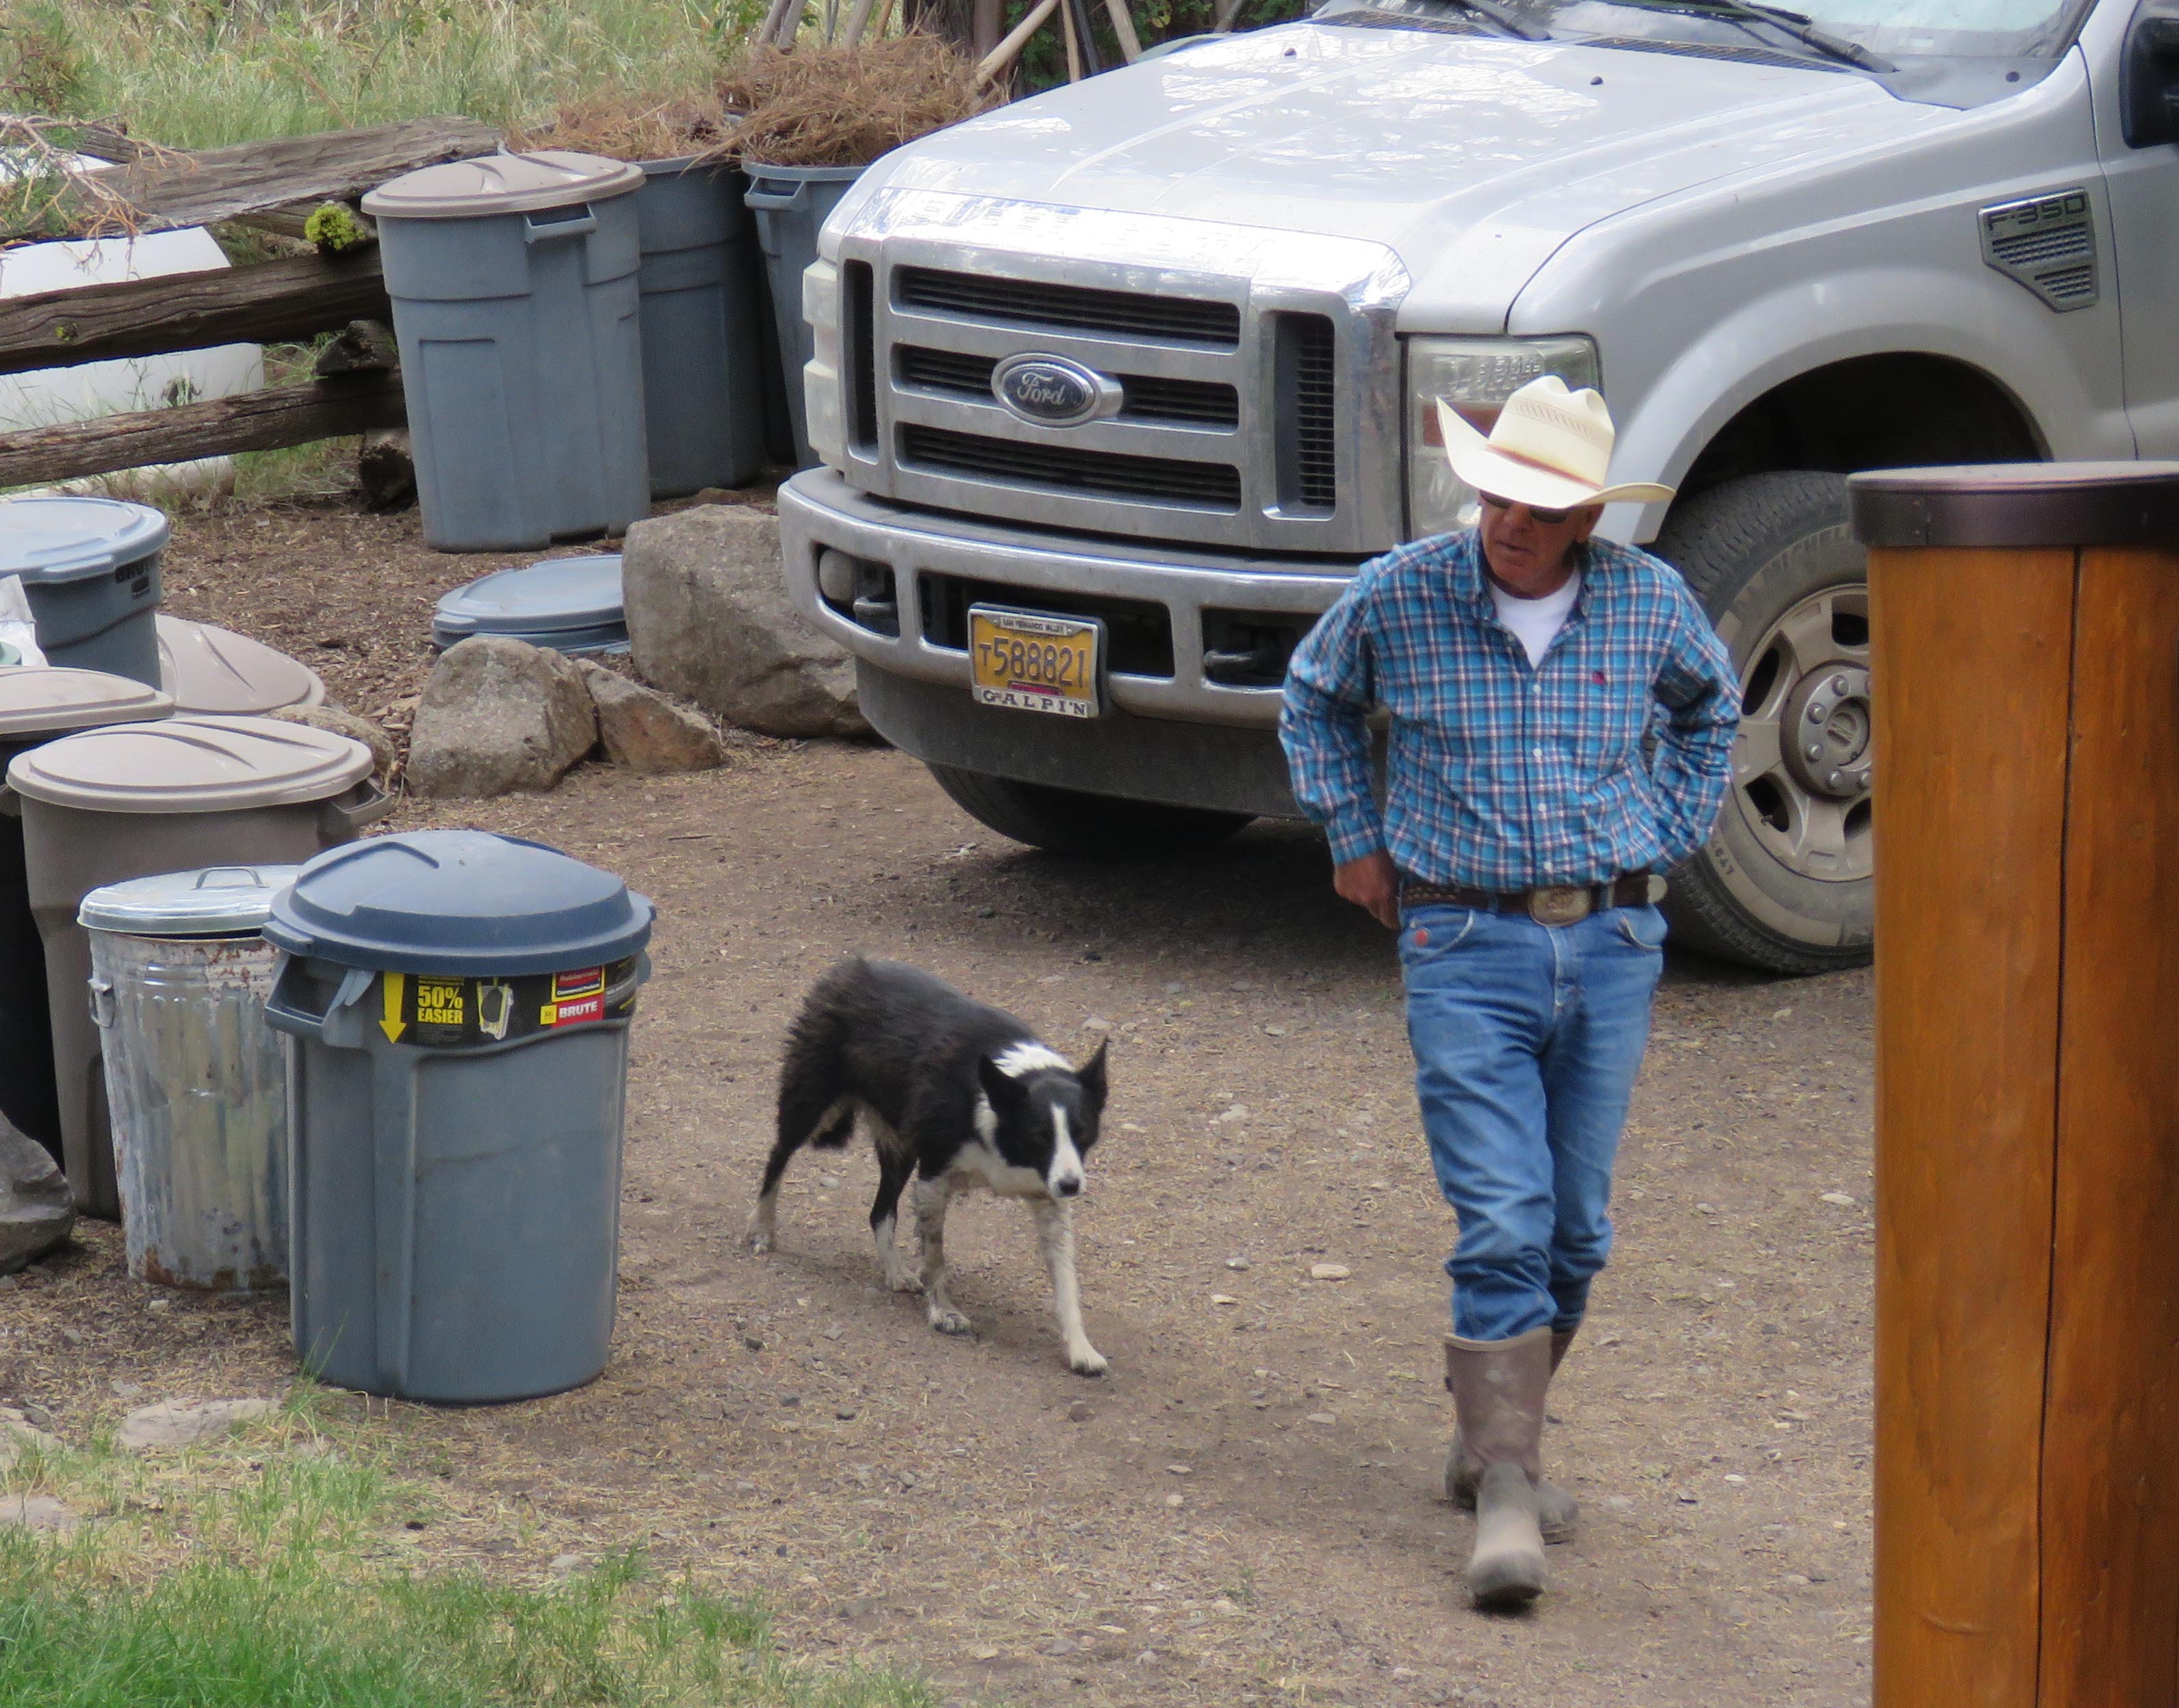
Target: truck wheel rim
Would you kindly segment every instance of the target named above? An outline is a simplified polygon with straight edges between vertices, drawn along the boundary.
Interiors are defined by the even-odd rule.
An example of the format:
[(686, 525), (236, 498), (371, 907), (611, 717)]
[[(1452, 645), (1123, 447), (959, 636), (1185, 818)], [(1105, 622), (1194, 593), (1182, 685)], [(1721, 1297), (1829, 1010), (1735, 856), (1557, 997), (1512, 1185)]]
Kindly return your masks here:
[(1823, 590), (1798, 602), (1765, 632), (1743, 669), (1743, 716), (1733, 757), (1734, 802), (1753, 836), (1776, 860), (1798, 876), (1825, 882), (1867, 879), (1872, 870), (1871, 755), (1873, 723), (1869, 684), (1868, 599), (1865, 584), (1847, 584)]

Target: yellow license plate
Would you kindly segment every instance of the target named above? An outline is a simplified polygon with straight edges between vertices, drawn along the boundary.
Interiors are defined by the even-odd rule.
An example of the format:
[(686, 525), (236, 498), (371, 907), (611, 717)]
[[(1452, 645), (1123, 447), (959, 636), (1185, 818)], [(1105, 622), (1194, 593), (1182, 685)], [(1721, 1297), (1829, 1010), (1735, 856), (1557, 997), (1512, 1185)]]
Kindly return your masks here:
[(1098, 716), (1100, 625), (1090, 620), (1037, 614), (978, 605), (969, 612), (973, 689), (975, 700), (985, 705), (1083, 718)]

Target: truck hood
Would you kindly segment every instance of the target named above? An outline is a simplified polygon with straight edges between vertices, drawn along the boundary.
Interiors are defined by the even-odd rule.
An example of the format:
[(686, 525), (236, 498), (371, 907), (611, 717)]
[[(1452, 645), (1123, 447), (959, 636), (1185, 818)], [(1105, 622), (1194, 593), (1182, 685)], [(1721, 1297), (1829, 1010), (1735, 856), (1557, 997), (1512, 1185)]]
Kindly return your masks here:
[(1879, 146), (1957, 120), (1954, 112), (1902, 101), (1863, 75), (1672, 52), (1304, 23), (1196, 47), (1018, 103), (903, 149), (873, 168), (865, 183), (1371, 239), (1397, 253), (1414, 283), (1401, 322), (1446, 332), (1499, 330), (1518, 291), (1567, 238), (1613, 213), (1729, 176)]

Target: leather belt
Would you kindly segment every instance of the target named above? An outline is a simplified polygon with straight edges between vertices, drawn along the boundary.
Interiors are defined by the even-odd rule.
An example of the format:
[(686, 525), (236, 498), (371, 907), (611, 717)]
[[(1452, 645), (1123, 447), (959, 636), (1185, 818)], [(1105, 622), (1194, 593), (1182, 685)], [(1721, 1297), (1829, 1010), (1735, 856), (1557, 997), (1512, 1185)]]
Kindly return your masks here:
[(1434, 885), (1402, 874), (1399, 895), (1401, 906), (1446, 905), (1501, 913), (1524, 913), (1541, 925), (1557, 927), (1575, 924), (1595, 913), (1614, 908), (1650, 905), (1662, 899), (1666, 888), (1664, 879), (1644, 870), (1623, 874), (1615, 880), (1592, 885), (1550, 885), (1513, 892), (1495, 892), (1456, 885)]

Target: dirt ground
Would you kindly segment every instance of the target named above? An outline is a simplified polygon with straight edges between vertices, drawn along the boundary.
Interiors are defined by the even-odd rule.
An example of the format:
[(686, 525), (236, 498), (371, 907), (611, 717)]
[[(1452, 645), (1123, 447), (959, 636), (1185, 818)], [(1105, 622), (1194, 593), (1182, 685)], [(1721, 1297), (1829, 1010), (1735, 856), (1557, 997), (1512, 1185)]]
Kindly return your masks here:
[[(1670, 965), (1619, 1175), (1617, 1256), (1553, 1398), (1546, 1459), (1583, 1502), (1580, 1539), (1551, 1551), (1552, 1592), (1527, 1617), (1479, 1617), (1459, 1593), (1468, 1526), (1438, 1494), (1450, 1410), (1440, 1383), (1451, 1214), (1436, 1197), (1413, 1117), (1396, 972), (1386, 934), (1331, 895), (1321, 843), (1297, 827), (1257, 825), (1217, 854), (1179, 865), (1094, 868), (1024, 852), (963, 817), (908, 760), (874, 746), (768, 744), (708, 775), (645, 781), (586, 765), (551, 796), (401, 811), (396, 825), (464, 824), (535, 837), (621, 873), (659, 903), (656, 969), (634, 1027), (618, 1331), (610, 1369), (585, 1389), (531, 1403), (463, 1410), (378, 1406), (440, 1496), (426, 1529), (389, 1535), (388, 1553), (541, 1579), (557, 1557), (646, 1538), (654, 1558), (765, 1595), (792, 1648), (923, 1665), (958, 1703), (1161, 1705), (1331, 1702), (1586, 1708), (1866, 1701), (1869, 1624), (1869, 984), (1865, 974), (1781, 983), (1690, 960)], [(911, 959), (1029, 1018), (1073, 1055), (1111, 1038), (1115, 1093), (1079, 1220), (1087, 1324), (1112, 1374), (1076, 1378), (1061, 1361), (1026, 1216), (987, 1200), (958, 1211), (949, 1245), (974, 1341), (932, 1334), (914, 1299), (878, 1290), (864, 1218), (875, 1174), (867, 1151), (803, 1158), (788, 1178), (778, 1251), (759, 1260), (739, 1240), (766, 1147), (779, 1031), (808, 980), (851, 949)], [(424, 552), (414, 523), (320, 507), (182, 520), (168, 572), (170, 608), (244, 629), (305, 656), (356, 709), (374, 712), (416, 686), (431, 597), (491, 565)], [(291, 1374), (284, 1303), (156, 1294), (127, 1279), (117, 1229), (98, 1224), (0, 1303), (0, 1395), (38, 1404), (73, 1439), (141, 1399), (272, 1392)]]

